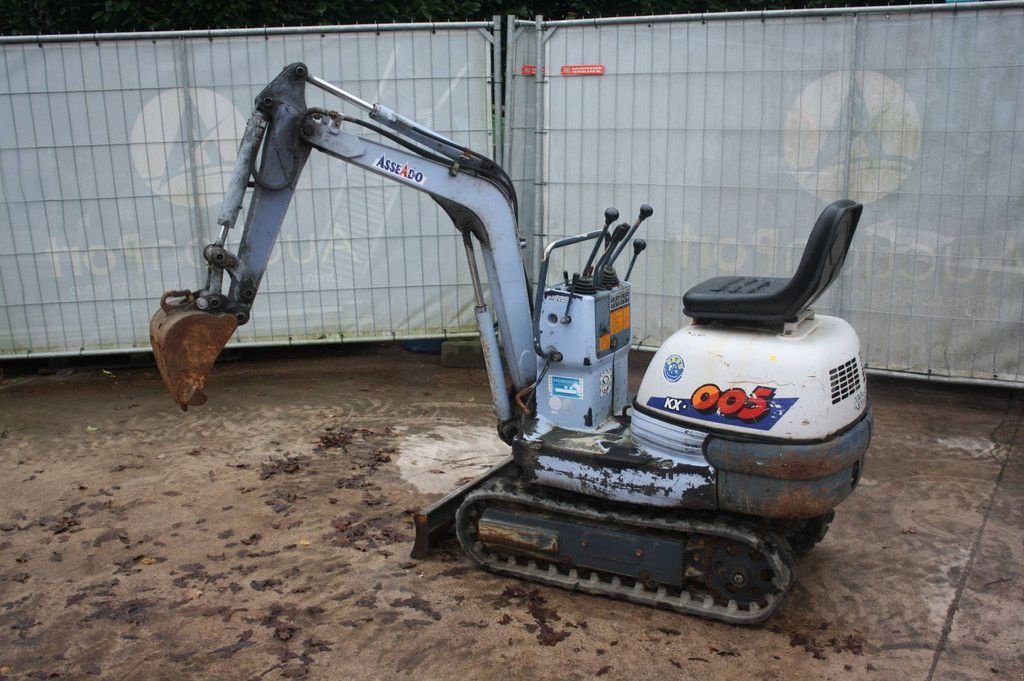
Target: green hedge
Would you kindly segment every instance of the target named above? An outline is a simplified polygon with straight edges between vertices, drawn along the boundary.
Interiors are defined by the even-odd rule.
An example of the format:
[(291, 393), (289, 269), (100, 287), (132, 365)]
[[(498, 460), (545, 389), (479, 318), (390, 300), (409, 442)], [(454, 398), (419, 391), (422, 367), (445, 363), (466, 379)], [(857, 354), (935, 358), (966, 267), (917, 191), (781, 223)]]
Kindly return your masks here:
[(856, 5), (873, 3), (818, 0), (800, 3), (766, 0), (693, 2), (685, 0), (561, 0), (542, 4), (518, 2), (514, 0), (349, 0), (342, 2), (311, 0), (304, 2), (252, 2), (248, 0), (171, 0), (167, 2), (143, 2), (139, 0), (109, 0), (101, 3), (76, 0), (0, 0), (0, 34), (31, 34), (192, 29), (294, 25), (347, 24), (400, 21), (433, 21), (489, 19), (497, 13), (529, 17), (540, 14), (550, 18), (686, 13), (692, 12)]

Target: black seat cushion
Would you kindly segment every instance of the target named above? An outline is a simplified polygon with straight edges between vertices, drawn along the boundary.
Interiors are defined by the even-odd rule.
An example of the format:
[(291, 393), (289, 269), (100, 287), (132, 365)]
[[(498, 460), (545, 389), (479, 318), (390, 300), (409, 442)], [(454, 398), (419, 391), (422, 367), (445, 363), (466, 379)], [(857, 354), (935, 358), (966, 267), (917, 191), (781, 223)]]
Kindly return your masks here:
[(819, 298), (838, 276), (843, 264), (864, 206), (849, 200), (839, 200), (826, 207), (817, 220), (806, 245), (798, 268), (791, 278), (770, 278), (738, 275), (712, 278), (692, 287), (684, 296), (684, 313), (697, 320), (748, 323), (782, 323), (796, 319), (799, 314)]

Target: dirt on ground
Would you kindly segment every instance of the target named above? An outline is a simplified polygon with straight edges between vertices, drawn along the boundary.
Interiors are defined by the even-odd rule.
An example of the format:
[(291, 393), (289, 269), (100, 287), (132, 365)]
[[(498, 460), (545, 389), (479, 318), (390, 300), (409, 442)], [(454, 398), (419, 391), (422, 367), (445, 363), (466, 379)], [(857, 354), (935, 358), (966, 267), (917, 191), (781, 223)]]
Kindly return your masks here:
[[(3, 379), (0, 392), (0, 679), (526, 679), (985, 679), (1024, 679), (1024, 462), (1021, 394), (876, 379), (870, 386), (876, 419), (875, 437), (859, 490), (840, 506), (831, 533), (797, 566), (797, 586), (781, 613), (760, 627), (736, 627), (489, 575), (472, 567), (453, 542), (421, 562), (409, 558), (413, 534), (410, 514), (508, 454), (496, 435), (485, 375), (479, 370), (442, 368), (437, 356), (409, 354), (394, 346), (357, 346), (338, 352), (220, 363), (208, 381), (209, 404), (181, 414), (164, 391), (154, 368), (82, 368)], [(639, 354), (634, 382), (650, 355)]]

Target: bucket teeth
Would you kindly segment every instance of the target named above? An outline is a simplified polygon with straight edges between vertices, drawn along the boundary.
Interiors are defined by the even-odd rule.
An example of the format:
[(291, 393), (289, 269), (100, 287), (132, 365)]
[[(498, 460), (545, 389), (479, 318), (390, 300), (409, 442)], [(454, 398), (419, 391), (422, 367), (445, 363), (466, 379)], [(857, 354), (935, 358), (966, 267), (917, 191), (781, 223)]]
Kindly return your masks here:
[[(217, 358), (237, 327), (237, 321), (233, 314), (225, 313), (211, 313), (199, 310), (188, 293), (172, 291), (164, 294), (160, 307), (150, 321), (150, 339), (156, 362), (165, 386), (182, 410), (205, 403), (208, 398), (203, 391), (207, 377)], [(178, 304), (167, 302), (172, 298), (182, 298)]]

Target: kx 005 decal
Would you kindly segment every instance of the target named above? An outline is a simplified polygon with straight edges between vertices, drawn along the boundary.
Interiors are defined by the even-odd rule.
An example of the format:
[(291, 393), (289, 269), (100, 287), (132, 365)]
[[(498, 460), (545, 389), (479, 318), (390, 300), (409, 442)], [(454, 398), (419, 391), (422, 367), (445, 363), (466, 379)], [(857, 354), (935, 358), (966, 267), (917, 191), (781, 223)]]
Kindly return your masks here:
[(731, 424), (768, 431), (774, 426), (799, 398), (793, 397), (775, 397), (776, 389), (758, 385), (749, 395), (744, 389), (735, 387), (722, 390), (717, 384), (709, 383), (697, 388), (689, 398), (663, 397), (650, 397), (646, 405), (652, 408), (714, 423)]

